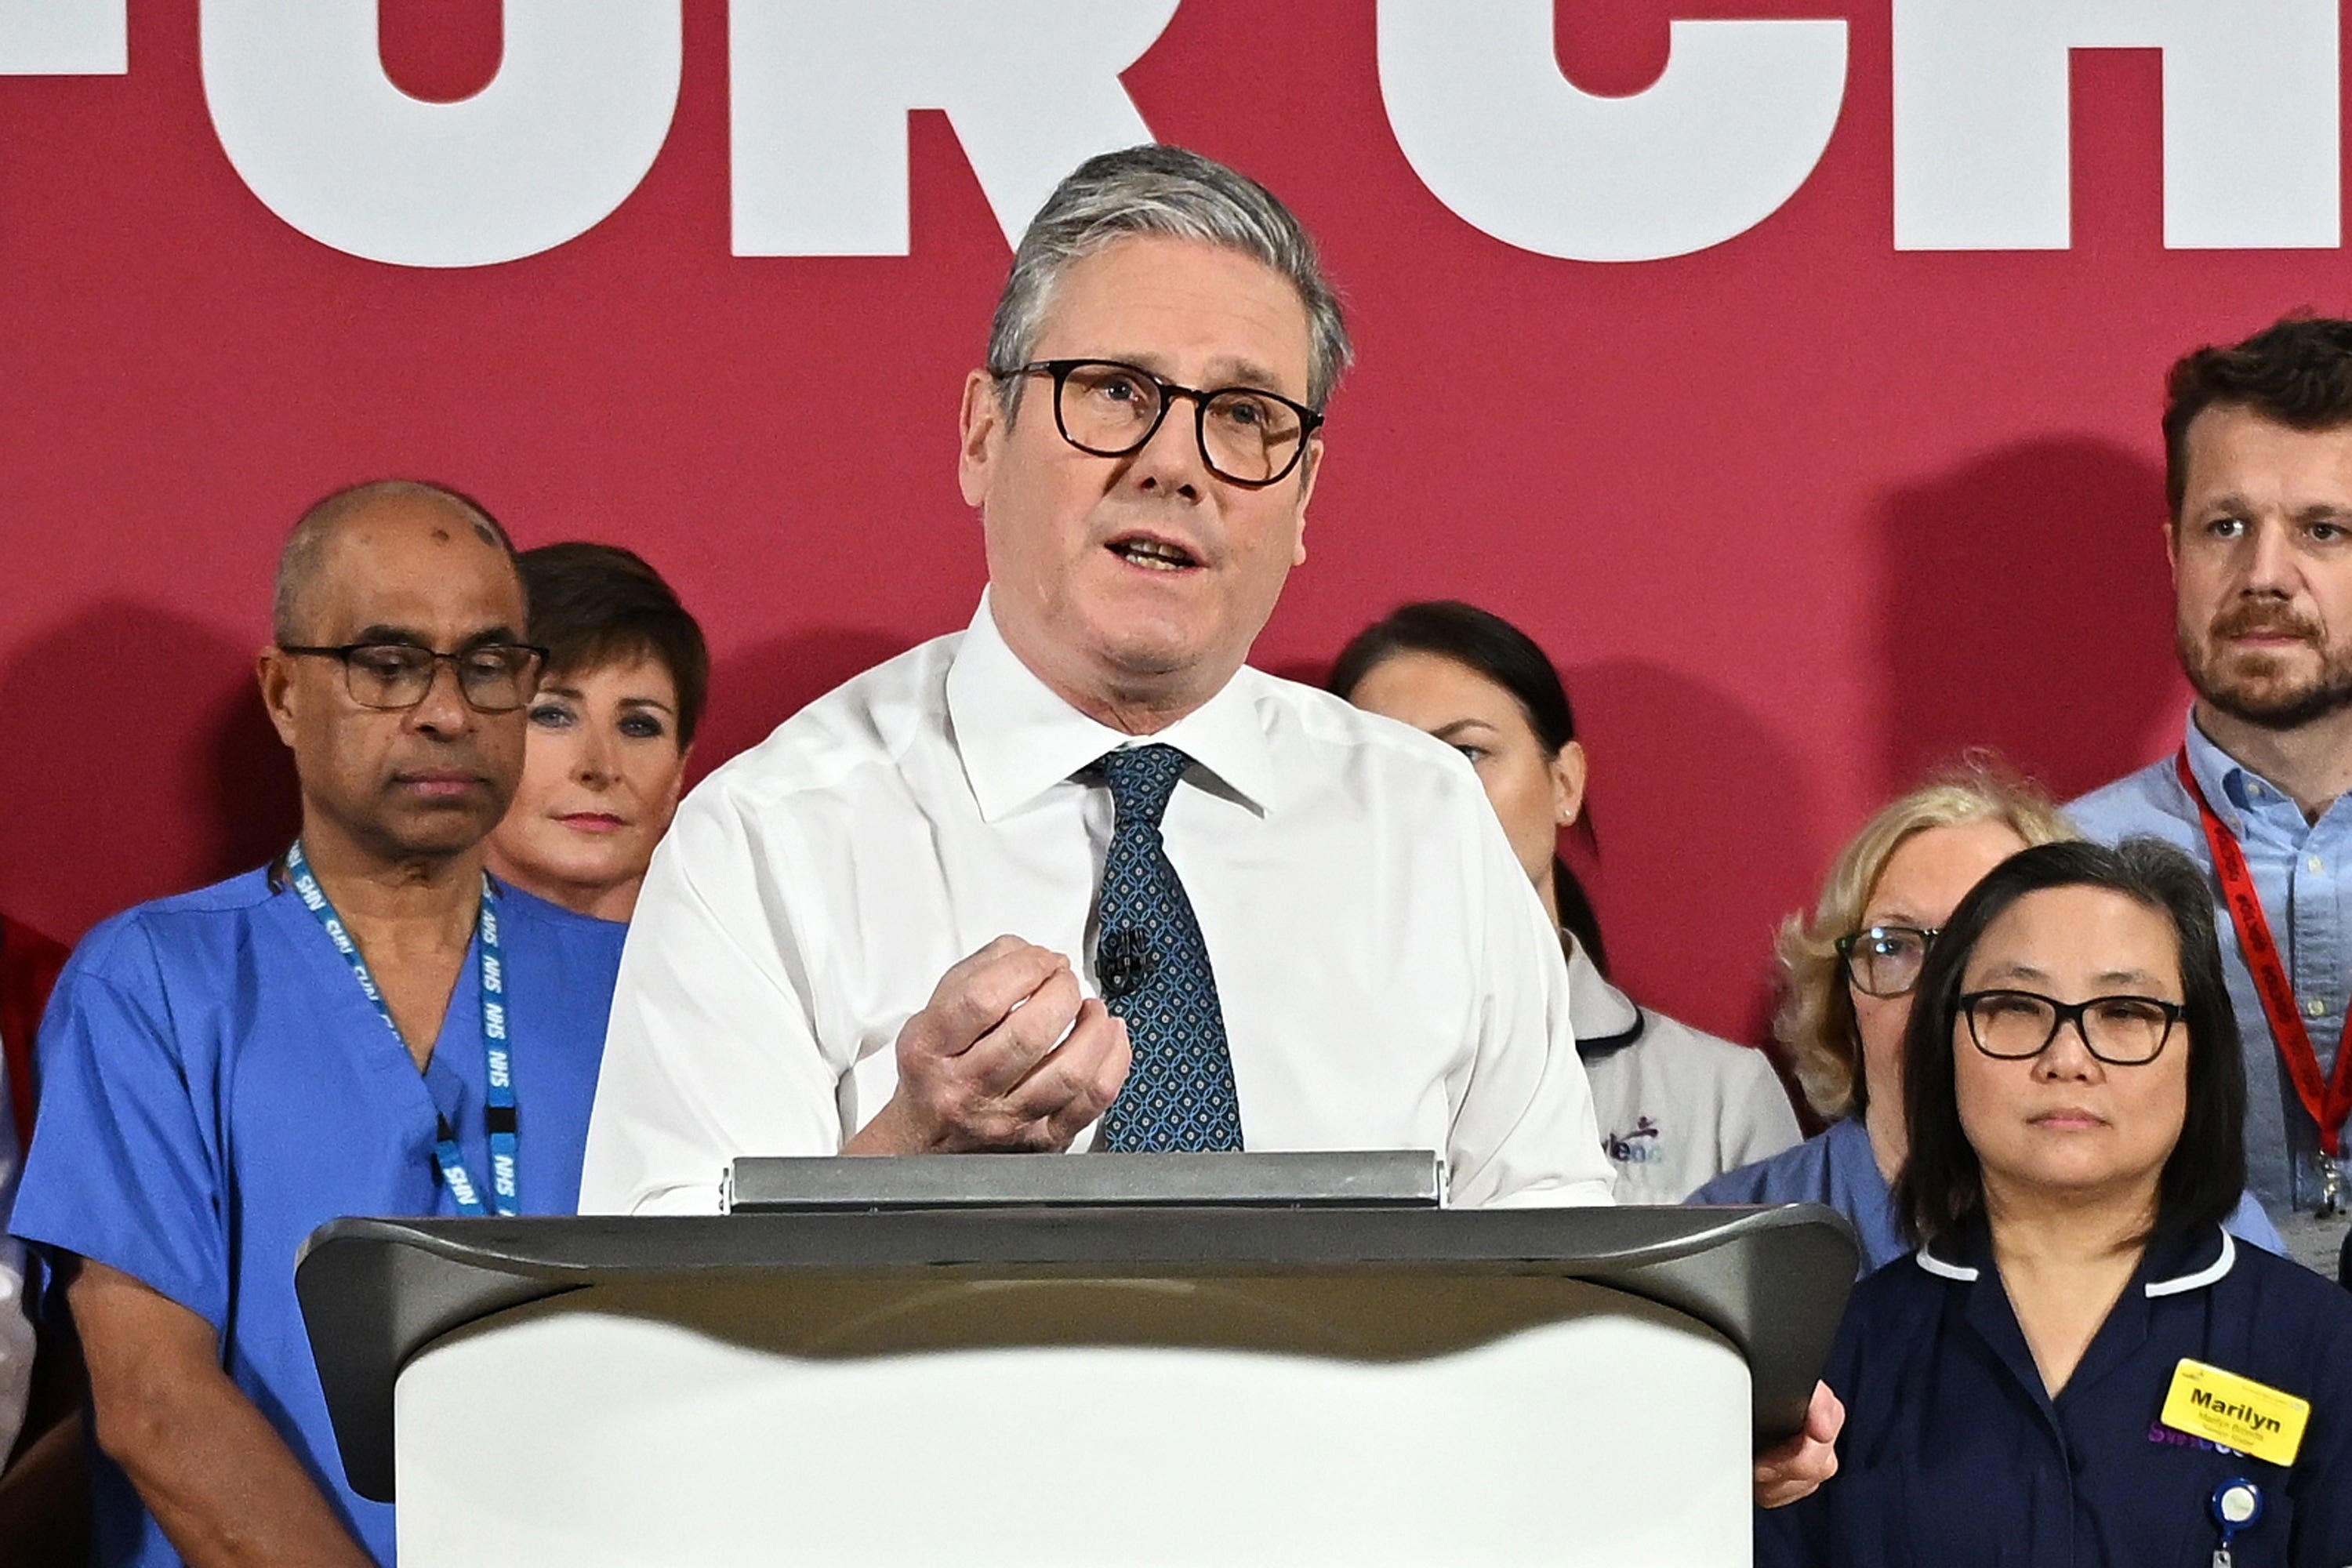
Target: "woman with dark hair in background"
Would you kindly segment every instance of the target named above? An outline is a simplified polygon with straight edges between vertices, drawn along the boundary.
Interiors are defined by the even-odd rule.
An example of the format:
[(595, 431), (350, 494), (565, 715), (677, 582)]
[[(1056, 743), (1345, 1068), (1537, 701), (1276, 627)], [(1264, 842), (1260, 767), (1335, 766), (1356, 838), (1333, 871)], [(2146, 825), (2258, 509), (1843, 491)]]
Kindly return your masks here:
[(610, 545), (566, 542), (521, 552), (518, 558), (528, 599), (530, 641), (549, 653), (530, 712), (524, 773), (514, 801), (488, 842), (488, 866), (500, 878), (576, 912), (627, 921), (656, 846), (670, 826), (707, 691), (709, 658), (701, 631), (664, 580), (634, 552)]
[(2218, 1564), (2340, 1568), (2352, 1551), (2352, 1299), (2294, 1263), (2236, 1243), (2221, 1225), (2243, 1192), (2246, 1092), (2238, 1030), (2220, 966), (2210, 889), (2185, 856), (2150, 840), (2046, 844), (2009, 857), (1969, 891), (1926, 955), (1903, 1044), (1907, 1156), (1895, 1197), (1917, 1251), (1856, 1287), (1826, 1374), (1848, 1406), (1838, 1475), (1811, 1499), (1758, 1520), (1759, 1564)]
[(1721, 1040), (1633, 1003), (1606, 978), (1607, 960), (1597, 917), (1580, 884), (1558, 853), (1558, 835), (1584, 817), (1587, 762), (1562, 681), (1543, 649), (1507, 621), (1465, 603), (1441, 601), (1405, 605), (1355, 637), (1335, 663), (1328, 688), (1355, 705), (1409, 723), (1455, 747), (1472, 763), (1559, 937), (1569, 968), (1570, 1016), (1591, 1089), (1602, 1144), (1617, 1169), (1617, 1198), (1623, 1203), (1674, 1204), (1718, 1173), (1793, 1145), (1801, 1130), (1777, 1078), (1763, 1054)]

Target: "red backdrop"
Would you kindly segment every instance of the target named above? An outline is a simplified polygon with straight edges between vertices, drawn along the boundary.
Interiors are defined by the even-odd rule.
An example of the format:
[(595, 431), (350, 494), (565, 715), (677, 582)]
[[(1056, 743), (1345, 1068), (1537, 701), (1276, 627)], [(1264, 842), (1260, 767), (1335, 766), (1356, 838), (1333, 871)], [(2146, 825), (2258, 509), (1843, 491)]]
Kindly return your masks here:
[[(2190, 343), (2240, 335), (2294, 306), (2344, 307), (2342, 251), (2168, 252), (2163, 247), (2159, 57), (2135, 51), (2074, 57), (2074, 246), (2040, 253), (1897, 253), (1893, 244), (1889, 7), (1853, 0), (1591, 0), (1561, 7), (1560, 62), (1588, 90), (1635, 93), (1667, 66), (1669, 17), (1846, 16), (1849, 90), (1834, 140), (1809, 184), (1762, 226), (1704, 253), (1637, 266), (1574, 263), (1513, 249), (1463, 223), (1413, 175), (1382, 110), (1370, 0), (1308, 6), (1190, 0), (1123, 81), (1155, 133), (1238, 163), (1286, 197), (1318, 234), (1351, 306), (1362, 359), (1334, 404), (1309, 553), (1257, 650), (1263, 666), (1313, 676), (1351, 631), (1408, 596), (1467, 596), (1526, 626), (1564, 667), (1592, 755), (1598, 898), (1622, 976), (1638, 994), (1714, 1029), (1759, 1037), (1772, 923), (1811, 896), (1826, 858), (1874, 802), (1935, 759), (1989, 743), (2070, 794), (2147, 760), (2177, 731), (2183, 698), (2170, 658), (2157, 413), (2164, 367)], [(587, 536), (637, 547), (671, 577), (713, 637), (716, 689), (698, 765), (719, 762), (855, 669), (966, 620), (982, 575), (977, 530), (953, 488), (954, 411), (1009, 254), (948, 120), (911, 116), (911, 255), (871, 259), (730, 256), (726, 14), (713, 0), (688, 0), (677, 121), (649, 175), (614, 216), (570, 245), (500, 266), (435, 272), (355, 259), (279, 222), (230, 168), (206, 117), (194, 0), (132, 4), (128, 75), (0, 80), (0, 905), (65, 938), (124, 905), (259, 862), (289, 833), (291, 781), (250, 689), (276, 543), (307, 501), (349, 480), (394, 472), (443, 479), (479, 495), (524, 543)], [(422, 97), (459, 98), (491, 79), (502, 47), (495, 0), (386, 0), (383, 50), (393, 79)]]

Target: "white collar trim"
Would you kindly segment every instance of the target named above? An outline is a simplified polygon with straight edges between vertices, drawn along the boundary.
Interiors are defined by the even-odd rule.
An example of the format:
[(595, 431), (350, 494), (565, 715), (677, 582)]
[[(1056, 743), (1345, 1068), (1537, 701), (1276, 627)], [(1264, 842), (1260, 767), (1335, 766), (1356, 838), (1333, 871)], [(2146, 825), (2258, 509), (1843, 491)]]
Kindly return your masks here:
[(1915, 1259), (1919, 1267), (1931, 1274), (1948, 1279), (1964, 1282), (1974, 1282), (1980, 1278), (1980, 1270), (1977, 1268), (1953, 1264), (1936, 1258), (1924, 1245), (1915, 1254)]
[(2221, 1251), (2213, 1263), (2193, 1273), (2161, 1281), (2153, 1281), (2145, 1286), (2145, 1294), (2150, 1299), (2182, 1293), (2211, 1285), (2228, 1274), (2233, 1266), (2236, 1255), (2235, 1241), (2227, 1230), (2222, 1230)]

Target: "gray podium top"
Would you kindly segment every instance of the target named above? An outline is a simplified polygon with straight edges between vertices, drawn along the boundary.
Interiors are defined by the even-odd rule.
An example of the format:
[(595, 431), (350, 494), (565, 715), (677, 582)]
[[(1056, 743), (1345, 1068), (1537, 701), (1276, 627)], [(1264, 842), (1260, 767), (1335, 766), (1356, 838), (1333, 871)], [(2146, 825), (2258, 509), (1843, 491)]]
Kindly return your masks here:
[(1858, 1256), (1849, 1226), (1818, 1205), (1770, 1208), (1590, 1208), (1463, 1211), (1423, 1207), (994, 1207), (756, 1214), (678, 1218), (341, 1219), (320, 1228), (306, 1245), (295, 1281), (348, 1478), (363, 1497), (394, 1498), (394, 1384), (404, 1364), (437, 1338), (481, 1317), (529, 1302), (614, 1283), (902, 1273), (934, 1280), (944, 1270), (992, 1275), (1202, 1276), (1275, 1272), (1329, 1275), (1410, 1268), (1571, 1278), (1624, 1291), (1685, 1313), (1727, 1337), (1750, 1363), (1759, 1443), (1797, 1431), (1843, 1310)]

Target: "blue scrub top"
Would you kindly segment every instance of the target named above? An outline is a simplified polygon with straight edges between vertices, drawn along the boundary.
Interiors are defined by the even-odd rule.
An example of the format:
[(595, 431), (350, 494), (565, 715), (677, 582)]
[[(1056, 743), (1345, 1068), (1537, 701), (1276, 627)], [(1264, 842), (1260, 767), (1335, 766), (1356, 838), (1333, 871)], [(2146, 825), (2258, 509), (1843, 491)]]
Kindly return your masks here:
[[(2263, 1518), (2231, 1544), (2237, 1568), (2337, 1568), (2352, 1560), (2352, 1297), (2304, 1268), (2210, 1230), (2156, 1240), (2055, 1401), (2048, 1395), (2011, 1308), (1980, 1224), (1927, 1254), (1879, 1271), (1855, 1289), (1824, 1376), (1847, 1405), (1836, 1477), (1803, 1502), (1757, 1514), (1758, 1568), (1801, 1564), (1948, 1568), (2063, 1564), (2074, 1568), (2207, 1568), (2219, 1541), (2208, 1507), (2222, 1481), (2244, 1477), (2263, 1491)], [(2157, 1418), (2180, 1359), (2197, 1359), (2308, 1400), (2315, 1408), (2292, 1469), (2230, 1452), (2162, 1426)]]
[(1814, 1203), (1833, 1208), (1853, 1225), (1861, 1249), (1859, 1273), (1868, 1274), (1906, 1251), (1899, 1232), (1889, 1185), (1879, 1171), (1864, 1123), (1857, 1117), (1840, 1121), (1820, 1134), (1778, 1154), (1717, 1177), (1690, 1194), (1685, 1203), (1696, 1205)]
[[(456, 1215), (434, 1159), (437, 1112), (458, 1131), (468, 1166), (486, 1191), (488, 1168), (478, 950), (468, 953), (427, 1068), (421, 1074), (299, 898), (257, 871), (200, 891), (141, 906), (94, 929), (60, 975), (39, 1036), (42, 1088), (38, 1121), (11, 1226), (27, 1243), (94, 1259), (131, 1275), (210, 1321), (222, 1337), (222, 1366), (276, 1427), (358, 1538), (384, 1564), (394, 1561), (394, 1509), (360, 1499), (346, 1486), (292, 1284), (299, 1247), (316, 1227), (341, 1215)], [(574, 1213), (585, 1134), (625, 927), (583, 917), (501, 885), (499, 906), (520, 1131), (520, 1204), (525, 1214)], [(118, 1468), (93, 1454), (98, 1563), (160, 1565), (181, 1562)]]
[[(1860, 1247), (1857, 1278), (1875, 1271), (1906, 1253), (1890, 1187), (1879, 1170), (1864, 1121), (1851, 1116), (1791, 1149), (1715, 1178), (1685, 1199), (1689, 1205), (1822, 1204), (1838, 1211), (1853, 1226)], [(2249, 1192), (2225, 1223), (2230, 1232), (2273, 1254), (2285, 1255), (2286, 1246), (2262, 1206)]]

